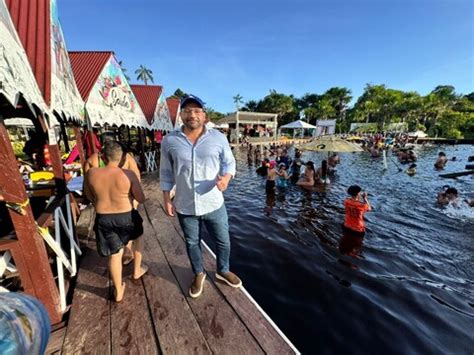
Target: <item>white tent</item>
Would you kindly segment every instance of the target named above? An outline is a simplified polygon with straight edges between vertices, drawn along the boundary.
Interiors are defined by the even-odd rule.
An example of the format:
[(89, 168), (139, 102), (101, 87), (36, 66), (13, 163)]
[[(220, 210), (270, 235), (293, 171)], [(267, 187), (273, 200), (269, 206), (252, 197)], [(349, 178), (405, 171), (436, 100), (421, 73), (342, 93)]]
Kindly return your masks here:
[(317, 127), (306, 122), (301, 120), (298, 120), (287, 124), (280, 127), (280, 129), (298, 129), (296, 128), (303, 129), (314, 129)]
[(428, 136), (426, 133), (420, 130), (417, 131), (408, 133), (408, 136), (413, 137), (420, 138), (424, 138)]
[(209, 129), (215, 128), (216, 126), (216, 124), (211, 121), (208, 121), (206, 124), (206, 128)]

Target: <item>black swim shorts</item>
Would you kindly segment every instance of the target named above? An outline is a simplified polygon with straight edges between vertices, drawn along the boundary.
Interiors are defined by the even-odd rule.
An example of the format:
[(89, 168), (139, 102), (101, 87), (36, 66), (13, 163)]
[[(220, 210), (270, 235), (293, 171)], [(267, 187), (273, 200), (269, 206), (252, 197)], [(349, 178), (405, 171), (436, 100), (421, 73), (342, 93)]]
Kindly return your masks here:
[(94, 229), (96, 237), (97, 250), (100, 256), (109, 256), (118, 252), (131, 240), (137, 239), (139, 237), (143, 234), (143, 220), (137, 210), (133, 210), (129, 212), (108, 214), (96, 214)]

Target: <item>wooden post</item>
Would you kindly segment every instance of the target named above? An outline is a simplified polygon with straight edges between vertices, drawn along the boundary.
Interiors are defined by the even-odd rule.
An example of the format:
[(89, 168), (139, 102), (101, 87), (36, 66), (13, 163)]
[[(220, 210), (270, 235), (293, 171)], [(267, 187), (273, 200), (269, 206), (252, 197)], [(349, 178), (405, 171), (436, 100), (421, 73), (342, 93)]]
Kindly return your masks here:
[(138, 133), (139, 137), (140, 156), (140, 160), (142, 167), (142, 171), (146, 171), (146, 167), (145, 150), (145, 144), (143, 138), (143, 133), (141, 128), (137, 128)]
[[(52, 323), (58, 323), (62, 317), (60, 306), (59, 294), (55, 283), (42, 237), (38, 233), (31, 208), (28, 204), (24, 209), (25, 215), (20, 214), (9, 208), (9, 213), (14, 226), (19, 245), (24, 258), (31, 282), (33, 286), (34, 290), (33, 296), (37, 297), (45, 306), (49, 314)], [(0, 186), (3, 191), (2, 194), (6, 202), (21, 204), (28, 200), (23, 181), (17, 167), (17, 163), (15, 157), (7, 131), (1, 119), (0, 120), (0, 157), (3, 167), (0, 171)]]
[(277, 139), (277, 124), (278, 126), (277, 119), (278, 115), (276, 114), (274, 117), (274, 131), (273, 129), (274, 141), (278, 140)]
[(238, 146), (239, 143), (239, 113), (237, 110), (236, 115), (236, 142)]
[(86, 160), (84, 150), (83, 148), (82, 133), (79, 126), (75, 125), (73, 127), (75, 133), (76, 141), (76, 146), (77, 146), (80, 158), (81, 166), (84, 166)]
[(66, 128), (66, 126), (64, 122), (58, 120), (60, 123), (61, 133), (64, 144), (66, 154), (70, 152), (70, 150), (67, 133)]
[[(66, 194), (66, 186), (64, 178), (64, 174), (61, 157), (58, 144), (55, 141), (51, 142), (48, 137), (48, 147), (52, 165), (55, 179), (56, 186), (58, 193), (62, 194)], [(43, 116), (38, 116), (39, 121), (46, 135), (48, 135), (48, 128), (46, 124)], [(54, 130), (54, 127), (50, 127), (51, 130)]]

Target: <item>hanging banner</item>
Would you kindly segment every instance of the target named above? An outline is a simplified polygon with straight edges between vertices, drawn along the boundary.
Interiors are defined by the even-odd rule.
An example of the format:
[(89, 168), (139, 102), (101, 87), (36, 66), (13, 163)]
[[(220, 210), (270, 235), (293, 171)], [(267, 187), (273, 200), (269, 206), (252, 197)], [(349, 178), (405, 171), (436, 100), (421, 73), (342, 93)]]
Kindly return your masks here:
[(92, 125), (96, 124), (101, 125), (105, 123), (118, 126), (123, 125), (131, 127), (136, 127), (149, 128), (149, 125), (124, 75), (120, 66), (114, 57), (113, 55), (105, 66), (90, 93), (85, 106)]
[(50, 0), (51, 12), (51, 101), (51, 109), (64, 116), (65, 119), (70, 119), (82, 122), (84, 119), (84, 104), (76, 85), (71, 66), (57, 10), (56, 0)]
[(26, 54), (19, 39), (15, 28), (11, 20), (9, 12), (4, 0), (0, 0), (0, 93), (4, 95), (13, 106), (17, 105), (20, 92), (29, 105), (31, 109), (34, 113), (32, 105), (35, 104), (42, 112), (47, 113), (48, 109), (46, 105), (33, 73)]
[(150, 129), (164, 131), (169, 132), (173, 130), (173, 126), (171, 120), (170, 113), (164, 97), (163, 92), (159, 97), (158, 101), (153, 118), (153, 120), (150, 124)]

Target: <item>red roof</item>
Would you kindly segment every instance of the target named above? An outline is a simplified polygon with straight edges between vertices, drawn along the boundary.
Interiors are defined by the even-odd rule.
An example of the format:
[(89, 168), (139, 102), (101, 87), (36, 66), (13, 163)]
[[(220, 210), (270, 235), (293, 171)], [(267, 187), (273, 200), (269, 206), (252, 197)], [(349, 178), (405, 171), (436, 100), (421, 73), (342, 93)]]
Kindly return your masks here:
[(170, 114), (170, 117), (174, 128), (178, 113), (178, 112), (180, 104), (180, 99), (178, 98), (174, 98), (170, 97), (172, 98), (167, 98), (166, 100)]
[(153, 123), (153, 119), (157, 104), (163, 89), (163, 86), (149, 85), (130, 85), (131, 88), (145, 116), (149, 124)]
[(70, 51), (69, 56), (71, 63), (73, 73), (75, 78), (76, 84), (83, 100), (86, 101), (100, 74), (109, 60), (114, 53), (111, 51)]
[(47, 105), (50, 105), (51, 97), (51, 47), (50, 0), (6, 0), (6, 4), (10, 12), (11, 17), (29, 60), (32, 69), (44, 98)]

